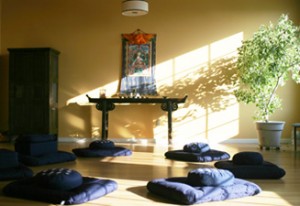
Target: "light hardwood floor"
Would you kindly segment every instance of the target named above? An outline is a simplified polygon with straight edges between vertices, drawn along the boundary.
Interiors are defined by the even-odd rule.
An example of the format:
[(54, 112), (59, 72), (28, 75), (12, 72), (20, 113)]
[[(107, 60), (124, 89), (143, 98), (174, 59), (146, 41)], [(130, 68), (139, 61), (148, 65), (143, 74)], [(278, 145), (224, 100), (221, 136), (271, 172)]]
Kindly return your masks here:
[[(47, 168), (69, 168), (77, 170), (84, 176), (113, 179), (118, 183), (118, 189), (104, 197), (80, 205), (83, 206), (93, 206), (97, 205), (102, 206), (151, 206), (156, 205), (158, 206), (177, 205), (172, 202), (149, 193), (146, 188), (147, 182), (154, 178), (182, 176), (186, 176), (189, 170), (201, 167), (213, 167), (214, 162), (206, 163), (194, 163), (166, 160), (163, 154), (168, 150), (181, 149), (181, 146), (168, 146), (133, 144), (123, 144), (117, 143), (118, 146), (122, 146), (132, 150), (133, 152), (132, 156), (120, 157), (94, 158), (79, 158), (74, 162), (35, 167), (31, 167), (35, 173)], [(265, 160), (275, 163), (286, 170), (286, 174), (281, 180), (249, 180), (261, 186), (262, 192), (255, 196), (218, 202), (207, 203), (199, 204), (205, 206), (251, 206), (300, 206), (300, 148), (297, 153), (293, 151), (293, 147), (288, 145), (282, 146), (280, 151), (272, 150), (259, 150), (258, 145), (244, 144), (234, 144), (230, 145), (224, 144), (210, 146), (214, 149), (226, 151), (232, 155), (240, 151), (258, 151), (262, 153)], [(51, 204), (7, 197), (2, 194), (2, 188), (10, 181), (2, 181), (0, 184), (0, 206), (50, 206)], [(85, 146), (74, 143), (59, 143), (59, 150), (70, 151), (74, 148)], [(0, 143), (0, 148), (8, 148), (13, 150), (13, 145), (8, 143)]]

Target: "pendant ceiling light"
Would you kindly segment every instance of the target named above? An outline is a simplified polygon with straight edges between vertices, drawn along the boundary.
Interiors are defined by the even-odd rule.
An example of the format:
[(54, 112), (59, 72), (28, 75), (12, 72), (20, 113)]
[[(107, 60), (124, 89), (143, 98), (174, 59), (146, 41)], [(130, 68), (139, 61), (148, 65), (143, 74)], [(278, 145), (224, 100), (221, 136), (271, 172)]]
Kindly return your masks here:
[(127, 16), (139, 16), (146, 15), (148, 12), (148, 2), (144, 0), (124, 0), (122, 3), (122, 15)]

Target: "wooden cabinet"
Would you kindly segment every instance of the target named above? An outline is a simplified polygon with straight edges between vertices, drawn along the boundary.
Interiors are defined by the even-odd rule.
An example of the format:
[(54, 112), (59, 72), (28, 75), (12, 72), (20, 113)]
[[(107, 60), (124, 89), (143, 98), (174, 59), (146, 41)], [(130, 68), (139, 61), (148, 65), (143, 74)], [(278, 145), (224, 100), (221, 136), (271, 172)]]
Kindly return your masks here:
[(58, 103), (58, 60), (59, 52), (50, 48), (10, 48), (9, 50), (9, 133), (13, 135), (28, 134), (58, 134), (58, 111), (57, 107)]

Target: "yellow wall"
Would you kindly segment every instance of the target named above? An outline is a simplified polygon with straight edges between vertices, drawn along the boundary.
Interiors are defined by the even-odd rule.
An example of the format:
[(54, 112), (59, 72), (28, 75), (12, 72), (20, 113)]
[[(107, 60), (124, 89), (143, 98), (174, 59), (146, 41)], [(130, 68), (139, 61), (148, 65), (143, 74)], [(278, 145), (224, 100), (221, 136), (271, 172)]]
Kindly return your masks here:
[[(149, 0), (150, 11), (148, 15), (139, 17), (125, 17), (121, 15), (121, 0), (2, 0), (1, 37), (1, 109), (0, 130), (8, 129), (8, 67), (7, 63), (8, 55), (7, 48), (20, 47), (52, 47), (60, 51), (59, 70), (59, 136), (64, 137), (77, 136), (92, 137), (92, 130), (97, 130), (101, 122), (101, 113), (92, 106), (80, 106), (73, 104), (66, 105), (68, 100), (102, 87), (106, 87), (111, 94), (118, 90), (118, 84), (121, 74), (121, 34), (134, 32), (137, 28), (148, 33), (157, 33), (156, 68), (158, 90), (159, 94), (174, 97), (181, 97), (186, 94), (189, 96), (187, 102), (177, 111), (173, 113), (174, 137), (184, 139), (196, 137), (200, 140), (219, 141), (230, 138), (255, 138), (256, 134), (252, 119), (254, 107), (237, 104), (230, 93), (231, 73), (228, 59), (239, 45), (242, 39), (249, 38), (254, 31), (262, 24), (277, 20), (282, 13), (288, 13), (295, 22), (300, 22), (299, 5), (299, 0), (200, 0)], [(166, 116), (165, 112), (161, 111), (159, 105), (151, 106), (138, 106), (119, 106), (110, 113), (109, 136), (119, 138), (167, 138)], [(291, 82), (285, 87), (280, 89), (280, 94), (283, 98), (284, 110), (277, 112), (273, 119), (286, 121), (287, 125), (283, 137), (290, 137), (290, 124), (299, 120), (300, 113), (297, 106), (299, 86)]]

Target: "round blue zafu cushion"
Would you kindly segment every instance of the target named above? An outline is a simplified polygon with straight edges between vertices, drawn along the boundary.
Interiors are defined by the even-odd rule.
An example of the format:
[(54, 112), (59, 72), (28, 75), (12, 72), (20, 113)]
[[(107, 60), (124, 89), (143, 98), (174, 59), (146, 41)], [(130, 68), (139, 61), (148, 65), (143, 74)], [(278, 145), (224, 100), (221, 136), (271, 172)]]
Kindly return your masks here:
[(184, 145), (183, 149), (185, 152), (200, 153), (204, 153), (210, 150), (210, 148), (208, 144), (199, 142), (194, 142), (192, 143), (191, 143)]
[(89, 146), (90, 149), (110, 149), (115, 147), (115, 146), (114, 142), (113, 142), (109, 140), (98, 140), (91, 142)]
[(232, 160), (234, 164), (239, 165), (262, 165), (264, 161), (263, 158), (263, 157), (260, 153), (256, 152), (249, 152), (245, 151), (247, 152), (240, 152), (234, 155)]
[(188, 173), (187, 182), (189, 184), (193, 186), (229, 186), (233, 184), (234, 182), (235, 177), (234, 176), (230, 171), (226, 170), (219, 169), (213, 168), (198, 168), (200, 169), (193, 170)]
[(74, 170), (62, 168), (57, 168), (53, 169), (50, 169), (42, 171), (36, 174), (35, 179), (39, 184), (40, 186), (51, 189), (60, 190), (70, 190), (79, 187), (82, 183), (82, 178), (81, 174)]

